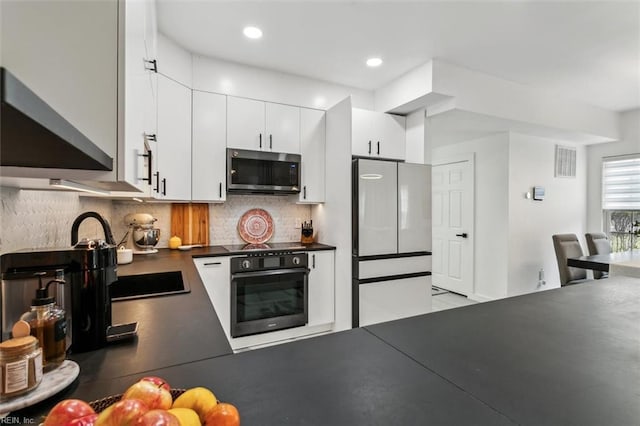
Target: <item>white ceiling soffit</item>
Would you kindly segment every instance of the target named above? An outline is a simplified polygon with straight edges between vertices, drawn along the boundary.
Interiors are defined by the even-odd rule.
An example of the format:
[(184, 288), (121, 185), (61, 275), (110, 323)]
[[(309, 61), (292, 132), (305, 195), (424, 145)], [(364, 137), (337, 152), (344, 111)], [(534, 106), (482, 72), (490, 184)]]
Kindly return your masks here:
[[(189, 50), (198, 54), (319, 79), (368, 90), (379, 88), (415, 67), (434, 58), (509, 80), (556, 92), (561, 95), (619, 112), (640, 106), (640, 2), (581, 1), (559, 2), (474, 2), (326, 1), (264, 1), (256, 2), (234, 1), (158, 0), (159, 27), (162, 32)], [(249, 40), (241, 34), (246, 25), (260, 26), (265, 36), (259, 40)], [(367, 68), (364, 61), (371, 56), (380, 56), (385, 63), (377, 68)]]

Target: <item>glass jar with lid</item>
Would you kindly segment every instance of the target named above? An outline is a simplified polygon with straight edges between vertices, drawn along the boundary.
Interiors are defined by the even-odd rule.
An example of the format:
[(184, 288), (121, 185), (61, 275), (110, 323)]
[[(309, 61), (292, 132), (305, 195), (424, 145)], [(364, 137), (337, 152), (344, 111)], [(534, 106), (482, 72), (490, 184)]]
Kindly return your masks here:
[(42, 365), (42, 350), (39, 346), (38, 339), (32, 336), (25, 336), (6, 340), (0, 344), (0, 372), (1, 376), (0, 391), (0, 399), (5, 399), (31, 391), (39, 385), (42, 379), (43, 372)]

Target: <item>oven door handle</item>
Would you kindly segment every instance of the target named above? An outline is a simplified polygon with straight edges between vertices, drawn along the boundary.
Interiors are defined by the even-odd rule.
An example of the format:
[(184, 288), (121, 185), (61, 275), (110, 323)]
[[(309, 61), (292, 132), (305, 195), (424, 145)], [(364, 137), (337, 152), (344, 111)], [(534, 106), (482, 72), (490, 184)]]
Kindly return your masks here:
[(244, 278), (266, 276), (279, 275), (284, 274), (301, 273), (308, 274), (310, 269), (304, 268), (289, 268), (287, 269), (278, 269), (261, 271), (243, 272), (235, 273), (231, 275), (231, 279), (233, 280), (237, 278)]

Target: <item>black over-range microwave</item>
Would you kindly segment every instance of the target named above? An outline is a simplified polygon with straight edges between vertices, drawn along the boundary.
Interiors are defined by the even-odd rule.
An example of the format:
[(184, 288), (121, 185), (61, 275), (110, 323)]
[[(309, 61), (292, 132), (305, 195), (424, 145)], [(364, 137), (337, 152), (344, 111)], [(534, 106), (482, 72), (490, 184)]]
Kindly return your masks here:
[(257, 151), (227, 148), (227, 191), (232, 193), (295, 194), (300, 192), (300, 172), (301, 156), (296, 154)]

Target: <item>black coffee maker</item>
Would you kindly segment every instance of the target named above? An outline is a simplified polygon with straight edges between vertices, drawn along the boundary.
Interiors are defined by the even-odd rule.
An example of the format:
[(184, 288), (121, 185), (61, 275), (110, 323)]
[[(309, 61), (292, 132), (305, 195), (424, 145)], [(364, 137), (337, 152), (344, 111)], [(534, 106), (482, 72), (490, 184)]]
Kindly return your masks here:
[[(42, 273), (47, 277), (61, 279), (65, 282), (50, 290), (51, 295), (56, 297), (58, 304), (70, 314), (67, 325), (68, 343), (72, 352), (85, 352), (103, 347), (106, 343), (107, 330), (111, 325), (111, 300), (108, 287), (117, 279), (116, 245), (109, 225), (103, 217), (95, 212), (86, 212), (77, 217), (72, 225), (71, 236), (72, 248), (20, 251), (2, 255), (0, 259), (2, 279), (1, 303), (2, 331), (2, 341), (10, 338), (11, 327), (21, 314), (28, 310)], [(105, 240), (83, 240), (78, 243), (78, 228), (85, 218), (96, 218), (101, 223), (105, 236)]]

